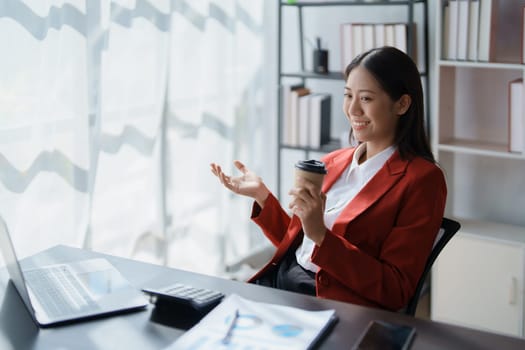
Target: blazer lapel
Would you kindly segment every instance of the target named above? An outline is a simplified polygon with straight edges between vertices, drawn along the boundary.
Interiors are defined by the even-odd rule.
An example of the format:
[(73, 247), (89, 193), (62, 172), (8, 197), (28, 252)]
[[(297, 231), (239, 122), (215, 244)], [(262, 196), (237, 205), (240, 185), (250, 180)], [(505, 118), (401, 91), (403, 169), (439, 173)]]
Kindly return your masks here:
[(348, 151), (343, 152), (339, 154), (333, 158), (326, 164), (328, 171), (325, 178), (323, 182), (322, 190), (325, 194), (340, 177), (344, 170), (348, 167), (352, 160), (356, 148), (349, 148)]
[(332, 230), (335, 233), (343, 234), (348, 223), (353, 220), (378, 200), (393, 186), (399, 181), (405, 173), (409, 161), (401, 159), (397, 149), (392, 156), (388, 159), (386, 163), (344, 209), (334, 223)]

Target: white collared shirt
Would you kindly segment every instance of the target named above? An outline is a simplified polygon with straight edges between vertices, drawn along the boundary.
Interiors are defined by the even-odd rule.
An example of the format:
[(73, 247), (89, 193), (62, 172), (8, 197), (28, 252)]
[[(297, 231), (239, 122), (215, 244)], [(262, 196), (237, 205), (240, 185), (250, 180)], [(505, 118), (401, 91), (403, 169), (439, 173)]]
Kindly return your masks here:
[[(324, 217), (324, 222), (326, 227), (331, 230), (337, 218), (343, 210), (349, 203), (378, 171), (379, 171), (394, 152), (396, 148), (394, 145), (387, 148), (359, 165), (359, 158), (363, 155), (366, 150), (366, 143), (362, 143), (357, 148), (354, 154), (353, 160), (326, 194), (327, 195)], [(311, 255), (314, 249), (315, 243), (305, 235), (302, 243), (296, 251), (296, 258), (298, 263), (304, 268), (317, 273), (319, 267), (311, 262)]]

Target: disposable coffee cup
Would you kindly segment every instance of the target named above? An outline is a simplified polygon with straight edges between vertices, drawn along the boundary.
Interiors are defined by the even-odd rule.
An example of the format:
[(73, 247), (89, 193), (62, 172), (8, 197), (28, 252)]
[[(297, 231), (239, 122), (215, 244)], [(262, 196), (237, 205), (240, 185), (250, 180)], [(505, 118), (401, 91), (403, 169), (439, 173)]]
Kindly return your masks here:
[(324, 177), (327, 172), (324, 163), (316, 160), (300, 160), (295, 165), (295, 186), (298, 187), (298, 179), (301, 178), (305, 179), (311, 182), (321, 191), (323, 181)]

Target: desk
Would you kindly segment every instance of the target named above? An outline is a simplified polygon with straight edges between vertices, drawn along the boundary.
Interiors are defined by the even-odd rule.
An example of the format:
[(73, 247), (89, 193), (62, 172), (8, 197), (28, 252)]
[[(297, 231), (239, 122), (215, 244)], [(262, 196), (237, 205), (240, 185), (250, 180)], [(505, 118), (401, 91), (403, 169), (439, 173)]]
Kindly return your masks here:
[[(24, 266), (38, 264), (72, 261), (85, 258), (105, 257), (110, 261), (134, 284), (139, 287), (150, 286), (178, 281), (196, 286), (218, 290), (228, 294), (235, 293), (253, 300), (293, 306), (313, 310), (334, 308), (340, 320), (329, 335), (321, 344), (320, 349), (347, 349), (353, 344), (370, 320), (379, 319), (416, 326), (417, 334), (412, 349), (438, 350), (464, 349), (525, 349), (525, 340), (414, 318), (400, 314), (329, 300), (322, 299), (240, 282), (218, 278), (131, 260), (64, 246), (57, 246), (24, 260)], [(185, 331), (181, 328), (171, 327), (157, 321), (154, 309), (151, 305), (145, 310), (89, 321), (52, 328), (39, 329), (32, 320), (12, 284), (8, 283), (8, 274), (4, 268), (0, 274), (0, 349), (139, 349), (161, 349), (171, 343)], [(174, 313), (173, 320), (178, 317)]]

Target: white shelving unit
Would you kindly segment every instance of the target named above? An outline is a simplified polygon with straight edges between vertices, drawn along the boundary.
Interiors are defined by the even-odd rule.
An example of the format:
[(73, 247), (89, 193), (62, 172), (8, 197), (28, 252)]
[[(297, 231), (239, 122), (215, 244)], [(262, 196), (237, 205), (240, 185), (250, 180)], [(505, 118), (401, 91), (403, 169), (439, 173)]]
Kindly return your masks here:
[[(517, 78), (524, 78), (525, 70), (520, 52), (510, 56), (496, 51), (495, 62), (461, 61), (444, 60), (442, 56), (442, 13), (445, 0), (438, 0), (436, 4), (436, 58), (433, 107), (431, 123), (433, 150), (447, 177), (448, 193), (446, 215), (459, 221), (463, 227), (445, 248), (436, 262), (432, 273), (431, 300), (431, 319), (497, 332), (524, 337), (525, 293), (525, 152), (517, 153), (509, 152), (509, 97), (508, 90), (509, 82)], [(499, 1), (494, 13), (497, 25), (506, 27), (496, 28), (493, 38), (521, 48), (522, 36), (522, 27), (510, 28), (505, 22), (510, 12), (521, 15), (525, 1)], [(500, 57), (504, 57), (505, 62), (496, 62)], [(500, 35), (504, 28), (506, 36)]]
[(441, 254), (432, 274), (432, 319), (515, 336), (524, 336), (524, 296), (523, 292), (525, 275), (525, 234), (519, 227), (482, 221), (462, 219), (461, 233), (452, 239)]

